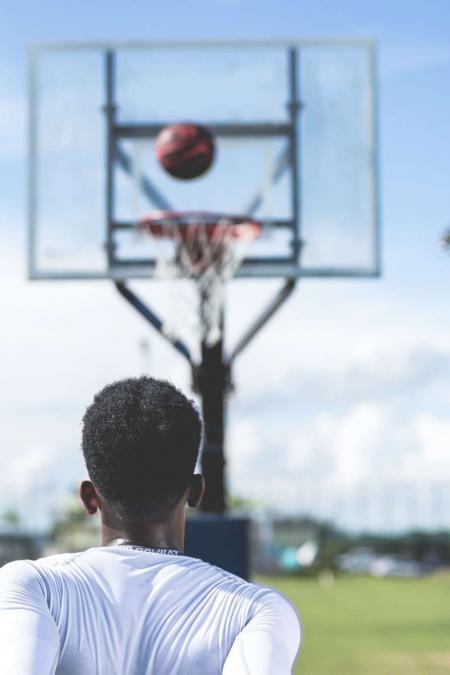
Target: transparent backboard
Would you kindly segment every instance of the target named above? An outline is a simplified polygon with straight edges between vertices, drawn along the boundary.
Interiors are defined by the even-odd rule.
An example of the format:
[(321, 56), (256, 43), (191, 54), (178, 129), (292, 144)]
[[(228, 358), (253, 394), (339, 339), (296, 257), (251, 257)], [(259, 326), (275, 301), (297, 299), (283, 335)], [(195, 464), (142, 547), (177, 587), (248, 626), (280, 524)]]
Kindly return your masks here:
[[(152, 209), (198, 210), (251, 215), (263, 222), (263, 235), (251, 245), (237, 276), (372, 276), (379, 272), (374, 77), (374, 45), (364, 41), (312, 41), (295, 43), (169, 43), (106, 45), (54, 45), (34, 47), (31, 53), (30, 96), (30, 127), (29, 272), (31, 278), (133, 278), (153, 276), (160, 242), (140, 236), (135, 224)], [(160, 167), (155, 154), (155, 135), (166, 125), (186, 120), (211, 126), (218, 149), (213, 166), (202, 178), (186, 181), (174, 179)]]

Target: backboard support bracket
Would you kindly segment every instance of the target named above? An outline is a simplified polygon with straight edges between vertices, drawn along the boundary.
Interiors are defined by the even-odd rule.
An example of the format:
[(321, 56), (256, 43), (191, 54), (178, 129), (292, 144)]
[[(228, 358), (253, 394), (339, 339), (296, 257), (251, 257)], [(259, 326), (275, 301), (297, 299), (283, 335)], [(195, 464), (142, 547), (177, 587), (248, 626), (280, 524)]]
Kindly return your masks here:
[(191, 369), (193, 388), (201, 397), (203, 418), (205, 427), (204, 446), (202, 452), (202, 470), (205, 477), (206, 491), (201, 507), (203, 511), (215, 513), (225, 513), (227, 509), (226, 478), (226, 464), (224, 448), (225, 420), (228, 394), (233, 390), (232, 375), (232, 367), (236, 359), (288, 299), (296, 287), (297, 280), (293, 278), (286, 281), (280, 290), (260, 315), (245, 332), (227, 358), (224, 352), (223, 339), (211, 346), (203, 339), (201, 346), (201, 361), (198, 365), (193, 360), (189, 349), (183, 341), (164, 330), (164, 323), (151, 308), (128, 287), (126, 283), (116, 281), (115, 286), (122, 297), (180, 354), (188, 361)]

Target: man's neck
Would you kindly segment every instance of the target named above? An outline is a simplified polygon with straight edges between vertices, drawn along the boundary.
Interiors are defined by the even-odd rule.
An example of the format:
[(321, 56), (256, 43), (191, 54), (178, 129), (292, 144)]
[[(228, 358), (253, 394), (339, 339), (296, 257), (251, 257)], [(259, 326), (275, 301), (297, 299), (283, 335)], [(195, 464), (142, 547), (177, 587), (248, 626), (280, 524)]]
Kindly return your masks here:
[(175, 512), (167, 522), (161, 523), (149, 523), (141, 519), (137, 519), (132, 521), (120, 519), (113, 514), (102, 513), (101, 537), (103, 546), (110, 546), (117, 542), (153, 549), (168, 549), (183, 552), (184, 548), (184, 534), (185, 528), (184, 513)]

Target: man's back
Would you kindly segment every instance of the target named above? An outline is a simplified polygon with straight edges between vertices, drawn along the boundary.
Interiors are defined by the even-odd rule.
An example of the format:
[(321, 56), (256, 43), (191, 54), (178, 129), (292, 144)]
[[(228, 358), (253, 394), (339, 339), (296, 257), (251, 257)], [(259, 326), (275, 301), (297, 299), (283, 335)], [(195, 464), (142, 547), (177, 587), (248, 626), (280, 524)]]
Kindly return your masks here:
[(246, 673), (258, 675), (285, 675), (289, 673), (299, 645), (300, 631), (297, 616), (287, 601), (275, 592), (248, 582), (195, 558), (157, 553), (137, 547), (109, 546), (91, 549), (82, 553), (54, 556), (34, 562), (22, 561), (8, 564), (0, 572), (0, 672), (15, 675), (165, 675), (238, 675)]

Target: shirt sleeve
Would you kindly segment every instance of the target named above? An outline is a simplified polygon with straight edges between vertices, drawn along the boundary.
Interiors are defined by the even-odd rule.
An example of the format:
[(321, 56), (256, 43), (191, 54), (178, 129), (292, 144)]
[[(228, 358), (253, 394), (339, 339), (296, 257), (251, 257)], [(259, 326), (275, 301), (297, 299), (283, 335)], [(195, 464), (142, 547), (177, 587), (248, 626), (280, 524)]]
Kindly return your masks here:
[(17, 561), (6, 565), (0, 571), (0, 674), (5, 675), (54, 675), (58, 661), (59, 649), (59, 633), (46, 601), (45, 588), (39, 574), (29, 561)]
[(291, 674), (295, 659), (301, 643), (301, 627), (299, 618), (293, 608), (286, 599), (273, 591), (268, 591), (256, 604), (249, 621), (236, 638), (224, 664), (223, 675), (287, 675)]

